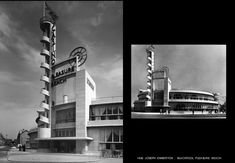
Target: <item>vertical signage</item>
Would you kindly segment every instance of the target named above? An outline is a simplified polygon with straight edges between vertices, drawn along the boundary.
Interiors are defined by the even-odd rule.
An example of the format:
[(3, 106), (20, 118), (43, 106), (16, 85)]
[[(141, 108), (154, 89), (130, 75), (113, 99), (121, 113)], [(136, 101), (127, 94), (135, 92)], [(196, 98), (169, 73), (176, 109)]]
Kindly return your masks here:
[(52, 44), (51, 59), (51, 65), (54, 65), (56, 60), (56, 28), (55, 24), (53, 24), (52, 29), (52, 35), (51, 40)]

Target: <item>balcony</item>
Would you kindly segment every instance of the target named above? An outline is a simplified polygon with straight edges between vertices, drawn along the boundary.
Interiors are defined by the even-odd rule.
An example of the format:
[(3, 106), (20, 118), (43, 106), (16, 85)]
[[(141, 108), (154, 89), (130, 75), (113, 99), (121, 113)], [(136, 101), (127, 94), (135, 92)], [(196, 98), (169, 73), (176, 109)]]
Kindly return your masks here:
[(48, 56), (49, 58), (50, 54), (49, 51), (45, 49), (42, 49), (40, 53), (40, 54), (44, 56)]
[(148, 73), (152, 74), (152, 70), (148, 70), (150, 69), (146, 70), (148, 71)]
[(43, 29), (43, 31), (48, 28), (50, 28), (50, 24), (54, 24), (55, 23), (53, 19), (52, 18), (48, 16), (45, 16), (41, 18), (40, 21), (40, 27), (42, 31)]
[(42, 101), (40, 107), (41, 105), (41, 107), (46, 109), (49, 110), (49, 105), (43, 102)]
[(43, 43), (50, 43), (50, 40), (47, 36), (43, 36), (41, 40), (39, 40)]
[(38, 110), (36, 111), (40, 114), (44, 113), (44, 110)]
[(41, 115), (40, 116), (39, 121), (41, 121), (41, 122), (49, 124), (49, 119), (48, 118)]
[(50, 96), (49, 91), (44, 88), (41, 89), (41, 94), (48, 96)]
[(50, 69), (50, 65), (44, 62), (42, 62), (40, 68), (43, 68)]
[(50, 81), (49, 77), (48, 77), (44, 75), (40, 77), (42, 78), (39, 80), (49, 83)]

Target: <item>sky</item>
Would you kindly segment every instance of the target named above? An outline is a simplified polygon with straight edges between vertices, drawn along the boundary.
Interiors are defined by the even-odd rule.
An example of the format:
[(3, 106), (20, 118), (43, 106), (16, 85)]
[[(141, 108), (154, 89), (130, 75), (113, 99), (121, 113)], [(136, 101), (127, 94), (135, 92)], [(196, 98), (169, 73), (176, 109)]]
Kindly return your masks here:
[[(0, 104), (0, 132), (5, 136), (12, 139), (16, 138), (19, 130), (24, 129), (29, 130), (37, 125), (35, 121), (40, 104), (43, 97), (40, 93), (40, 89), (43, 88), (43, 82), (40, 81), (40, 77), (43, 73), (39, 66), (44, 57), (39, 54), (42, 47), (40, 40), (42, 36), (42, 32), (39, 26), (39, 20), (42, 16), (42, 1), (1, 1), (0, 4)], [(69, 53), (75, 48), (79, 46), (85, 46), (88, 52), (88, 57), (85, 64), (88, 71), (96, 83), (97, 89), (97, 97), (122, 96), (123, 92), (123, 37), (123, 5), (121, 1), (102, 1), (98, 2), (94, 1), (49, 1), (48, 4), (59, 17), (56, 24), (57, 61), (69, 57)]]
[[(169, 67), (169, 74), (172, 85), (172, 88), (179, 89), (183, 89), (203, 91), (214, 93), (214, 92), (218, 93), (222, 96), (226, 96), (226, 45), (155, 45), (155, 70), (165, 66)], [(131, 101), (133, 107), (133, 102), (137, 100), (137, 96), (139, 89), (146, 89), (147, 85), (147, 64), (146, 66), (147, 59), (145, 50), (148, 45), (132, 45), (131, 50), (131, 58), (132, 62), (131, 69), (132, 100)]]

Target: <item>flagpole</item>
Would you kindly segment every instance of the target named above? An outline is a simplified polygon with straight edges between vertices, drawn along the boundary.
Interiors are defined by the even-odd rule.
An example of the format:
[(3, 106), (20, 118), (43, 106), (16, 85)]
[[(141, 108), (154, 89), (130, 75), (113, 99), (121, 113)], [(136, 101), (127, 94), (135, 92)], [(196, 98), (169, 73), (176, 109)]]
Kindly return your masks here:
[(43, 17), (45, 17), (45, 1), (43, 1)]

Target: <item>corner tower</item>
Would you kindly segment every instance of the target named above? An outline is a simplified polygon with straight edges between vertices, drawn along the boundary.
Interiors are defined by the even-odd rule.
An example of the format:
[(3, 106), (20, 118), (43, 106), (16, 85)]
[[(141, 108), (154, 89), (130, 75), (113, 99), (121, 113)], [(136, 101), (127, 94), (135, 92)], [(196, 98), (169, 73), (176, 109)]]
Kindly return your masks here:
[(154, 70), (154, 49), (155, 49), (153, 45), (151, 45), (146, 48), (147, 58), (147, 96), (146, 94), (147, 101), (145, 102), (145, 106), (147, 107), (151, 107), (152, 105), (152, 85), (153, 87), (152, 78), (152, 74)]
[[(54, 64), (55, 64), (56, 58), (56, 32), (55, 15), (54, 13), (44, 1), (43, 3), (43, 15), (41, 19), (40, 20), (40, 28), (42, 32), (42, 38), (40, 41), (42, 44), (42, 49), (40, 53), (44, 58), (45, 60), (41, 64), (40, 68), (42, 68), (44, 72), (44, 74), (42, 75), (40, 80), (43, 82), (44, 86), (45, 87), (41, 89), (41, 93), (43, 96), (43, 100), (40, 105), (41, 109), (37, 111), (38, 113), (38, 117), (36, 121), (38, 124), (38, 138), (47, 138), (51, 137), (51, 129), (50, 131), (51, 125), (51, 115), (50, 111), (51, 105), (51, 76), (52, 74), (51, 69)], [(49, 10), (49, 14), (45, 13)], [(51, 15), (54, 14), (54, 16)]]

